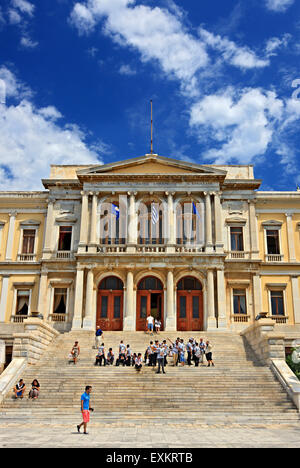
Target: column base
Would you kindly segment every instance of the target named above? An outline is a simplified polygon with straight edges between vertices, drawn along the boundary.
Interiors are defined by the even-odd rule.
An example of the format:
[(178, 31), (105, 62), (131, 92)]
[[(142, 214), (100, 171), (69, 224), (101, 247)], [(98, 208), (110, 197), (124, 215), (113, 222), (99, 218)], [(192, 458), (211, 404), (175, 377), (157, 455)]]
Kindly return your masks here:
[(213, 330), (217, 330), (216, 318), (214, 317), (209, 317), (208, 319), (207, 326), (207, 330), (209, 331)]
[(135, 329), (133, 317), (125, 317), (123, 323), (123, 331), (135, 331)]
[(84, 318), (83, 323), (83, 327), (82, 327), (83, 329), (92, 331), (95, 330), (95, 326), (93, 326), (93, 323), (91, 318)]
[(214, 250), (213, 245), (207, 245), (205, 248), (205, 252), (210, 253), (214, 252)]
[(80, 319), (75, 319), (77, 318), (73, 319), (72, 328), (71, 330), (74, 331), (75, 329), (75, 331), (83, 329), (82, 328), (82, 320)]
[(176, 322), (175, 317), (169, 317), (171, 318), (166, 318), (166, 322), (165, 331), (176, 331), (177, 327), (176, 326)]
[(220, 317), (222, 318), (218, 318), (218, 326), (219, 330), (220, 328), (225, 329), (227, 328), (227, 321), (225, 317)]

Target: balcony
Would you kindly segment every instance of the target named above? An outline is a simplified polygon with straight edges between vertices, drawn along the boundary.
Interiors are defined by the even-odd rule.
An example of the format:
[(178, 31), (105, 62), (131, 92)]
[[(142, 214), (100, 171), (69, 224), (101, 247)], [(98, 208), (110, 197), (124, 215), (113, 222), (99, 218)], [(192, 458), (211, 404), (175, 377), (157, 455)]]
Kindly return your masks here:
[(66, 260), (67, 259), (74, 259), (74, 253), (70, 251), (56, 251), (54, 255), (56, 259)]
[(11, 322), (16, 323), (23, 323), (26, 318), (27, 320), (28, 316), (29, 315), (12, 315), (11, 318)]
[(36, 260), (36, 254), (20, 253), (22, 254), (18, 254), (18, 261), (23, 262), (35, 262)]
[(50, 314), (49, 317), (50, 322), (56, 322), (63, 323), (67, 321), (67, 315), (65, 313), (59, 314), (57, 314), (53, 313), (55, 314)]
[(242, 260), (248, 259), (247, 260), (251, 259), (251, 252), (247, 251), (231, 251), (227, 252), (227, 259)]
[(231, 320), (235, 323), (248, 323), (250, 320), (250, 315), (244, 314), (235, 314), (231, 315)]
[(266, 254), (265, 257), (265, 261), (268, 262), (282, 262), (283, 260), (283, 255), (281, 254)]
[(289, 318), (288, 316), (280, 315), (270, 315), (266, 317), (275, 321), (276, 321), (277, 324), (284, 324), (288, 323), (288, 318)]

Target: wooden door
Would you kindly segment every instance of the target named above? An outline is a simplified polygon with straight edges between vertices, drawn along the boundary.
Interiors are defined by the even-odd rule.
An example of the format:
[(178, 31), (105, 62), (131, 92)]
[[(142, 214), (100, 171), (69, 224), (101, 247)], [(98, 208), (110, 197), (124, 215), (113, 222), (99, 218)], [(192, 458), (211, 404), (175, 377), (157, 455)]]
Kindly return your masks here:
[(104, 331), (121, 331), (123, 328), (123, 292), (121, 291), (102, 290), (98, 292), (97, 320), (96, 321), (98, 326)]
[(177, 291), (177, 329), (180, 331), (199, 331), (203, 329), (203, 298), (202, 291)]
[(143, 331), (147, 330), (147, 323), (146, 318), (151, 314), (154, 318), (159, 318), (161, 321), (161, 330), (163, 330), (164, 323), (163, 308), (163, 293), (159, 290), (155, 291), (151, 291), (139, 290), (137, 293), (137, 301), (136, 324), (136, 331)]

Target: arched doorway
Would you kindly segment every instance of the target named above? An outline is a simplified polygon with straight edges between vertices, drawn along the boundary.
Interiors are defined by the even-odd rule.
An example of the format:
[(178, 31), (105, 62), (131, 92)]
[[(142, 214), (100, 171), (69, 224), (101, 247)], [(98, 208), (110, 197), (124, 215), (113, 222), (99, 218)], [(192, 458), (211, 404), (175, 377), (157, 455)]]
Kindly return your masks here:
[(203, 330), (203, 295), (202, 286), (199, 280), (190, 276), (182, 278), (178, 283), (177, 288), (177, 330), (182, 331), (198, 331)]
[(96, 323), (102, 330), (111, 331), (121, 331), (123, 328), (123, 282), (118, 277), (110, 276), (103, 279), (100, 283), (98, 289), (97, 314)]
[(145, 331), (147, 326), (146, 319), (150, 314), (156, 319), (159, 319), (161, 322), (161, 330), (163, 330), (164, 323), (163, 306), (163, 287), (162, 283), (158, 278), (151, 276), (144, 278), (139, 282), (137, 289), (137, 303), (136, 326), (136, 331)]

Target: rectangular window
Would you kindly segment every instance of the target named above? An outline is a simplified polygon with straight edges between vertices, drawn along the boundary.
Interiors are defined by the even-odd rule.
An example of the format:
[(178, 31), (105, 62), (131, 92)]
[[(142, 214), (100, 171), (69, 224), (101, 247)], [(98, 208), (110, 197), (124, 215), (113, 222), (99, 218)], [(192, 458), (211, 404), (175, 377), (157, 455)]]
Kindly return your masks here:
[(20, 315), (22, 316), (24, 315), (28, 315), (29, 306), (30, 292), (27, 290), (17, 290), (17, 296), (16, 311), (16, 315)]
[(247, 314), (246, 301), (246, 290), (243, 289), (241, 290), (234, 289), (233, 292), (233, 300), (234, 314)]
[(35, 230), (24, 229), (23, 232), (23, 239), (22, 250), (22, 254), (34, 254), (35, 236)]
[(284, 310), (283, 291), (272, 291), (270, 292), (271, 296), (271, 303), (272, 315), (279, 315), (284, 316), (285, 314)]
[(108, 316), (108, 296), (102, 296), (101, 299), (101, 318), (107, 318)]
[(54, 291), (54, 298), (53, 313), (56, 314), (65, 314), (66, 312), (67, 289), (65, 288), (55, 288)]
[(242, 251), (244, 250), (243, 243), (243, 228), (241, 227), (232, 227), (230, 228), (231, 244), (231, 250), (234, 251)]
[(147, 318), (147, 296), (141, 296), (140, 314), (140, 318), (144, 319)]
[(58, 251), (70, 251), (71, 249), (72, 230), (72, 226), (60, 226), (59, 235)]
[(279, 255), (280, 253), (279, 234), (279, 230), (275, 229), (277, 230), (266, 230), (267, 248), (267, 253), (271, 255), (273, 254), (275, 255)]
[(186, 317), (186, 296), (180, 296), (180, 308), (179, 317), (183, 319), (187, 318)]
[(199, 296), (193, 296), (192, 304), (193, 308), (193, 319), (199, 319)]
[(121, 313), (121, 296), (115, 296), (114, 299), (114, 319), (120, 319)]

